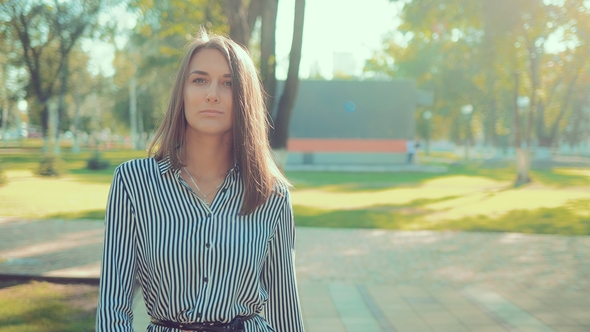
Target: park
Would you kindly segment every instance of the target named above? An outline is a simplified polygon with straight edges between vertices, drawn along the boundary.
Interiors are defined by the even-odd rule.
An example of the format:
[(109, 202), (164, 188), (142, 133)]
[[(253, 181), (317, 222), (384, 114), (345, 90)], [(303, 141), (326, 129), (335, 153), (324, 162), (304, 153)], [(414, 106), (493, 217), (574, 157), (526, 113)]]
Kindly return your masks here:
[[(301, 0), (201, 1), (80, 1), (5, 1), (0, 8), (0, 331), (94, 331), (106, 208), (116, 168), (127, 161), (151, 157), (147, 151), (163, 115), (182, 48), (199, 25), (228, 36), (248, 50), (256, 64), (272, 129), (267, 136), (277, 164), (291, 183), (290, 197), (296, 231), (296, 270), (305, 331), (590, 331), (590, 79), (590, 7), (583, 1), (466, 1), (371, 0), (363, 9), (328, 0), (323, 6), (351, 7), (343, 11), (341, 20), (362, 10), (378, 19), (378, 8), (389, 13), (380, 24), (387, 28), (369, 54), (331, 49), (329, 67), (311, 45), (314, 37), (323, 42), (337, 38), (338, 30), (306, 30), (325, 24), (322, 4)], [(145, 330), (150, 320), (139, 287), (134, 296), (134, 330)], [(360, 47), (350, 33), (350, 49)]]

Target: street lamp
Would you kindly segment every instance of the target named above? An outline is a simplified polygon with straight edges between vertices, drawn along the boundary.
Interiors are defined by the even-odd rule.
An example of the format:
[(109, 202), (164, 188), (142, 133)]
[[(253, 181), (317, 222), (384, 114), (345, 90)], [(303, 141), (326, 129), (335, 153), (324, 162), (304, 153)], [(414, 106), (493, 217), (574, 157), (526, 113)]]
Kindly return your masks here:
[(461, 113), (464, 115), (465, 119), (466, 130), (465, 131), (465, 161), (469, 160), (469, 139), (468, 135), (469, 129), (469, 122), (470, 116), (473, 111), (473, 106), (469, 104), (461, 106)]
[[(521, 96), (517, 97), (517, 106), (518, 108), (521, 112), (525, 110), (529, 107), (530, 103), (530, 100), (528, 96)], [(524, 140), (524, 142), (517, 142), (518, 146), (523, 147), (523, 143), (524, 144), (526, 145), (527, 139), (526, 137)], [(517, 130), (522, 130), (519, 128), (517, 128)]]
[(430, 110), (426, 110), (422, 115), (424, 119), (426, 122), (426, 145), (425, 149), (426, 155), (429, 155), (429, 144), (431, 131), (430, 124), (430, 120), (432, 116), (432, 112)]

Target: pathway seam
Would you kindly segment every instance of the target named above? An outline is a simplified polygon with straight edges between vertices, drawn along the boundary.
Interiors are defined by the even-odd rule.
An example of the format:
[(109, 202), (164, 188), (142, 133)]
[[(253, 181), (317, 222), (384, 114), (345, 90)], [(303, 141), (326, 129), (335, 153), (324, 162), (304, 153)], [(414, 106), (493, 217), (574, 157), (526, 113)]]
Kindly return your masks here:
[(381, 327), (383, 332), (398, 332), (395, 328), (389, 321), (377, 304), (373, 300), (370, 294), (364, 285), (357, 285), (357, 288), (363, 300)]

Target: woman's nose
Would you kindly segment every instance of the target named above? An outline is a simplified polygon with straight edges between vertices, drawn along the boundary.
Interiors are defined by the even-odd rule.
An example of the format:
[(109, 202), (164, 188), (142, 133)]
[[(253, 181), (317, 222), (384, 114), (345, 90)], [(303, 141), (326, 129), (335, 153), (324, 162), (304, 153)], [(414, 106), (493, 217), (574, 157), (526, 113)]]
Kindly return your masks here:
[(219, 102), (219, 95), (216, 87), (215, 84), (211, 84), (211, 85), (206, 96), (206, 101), (209, 103), (215, 103)]

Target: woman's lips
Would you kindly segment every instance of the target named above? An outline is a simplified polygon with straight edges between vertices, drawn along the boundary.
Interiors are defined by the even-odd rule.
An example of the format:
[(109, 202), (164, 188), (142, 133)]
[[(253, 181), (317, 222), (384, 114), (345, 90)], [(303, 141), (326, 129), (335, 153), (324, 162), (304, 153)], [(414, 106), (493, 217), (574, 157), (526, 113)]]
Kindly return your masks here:
[(220, 115), (224, 113), (218, 110), (208, 109), (207, 110), (203, 110), (199, 113), (206, 115)]

